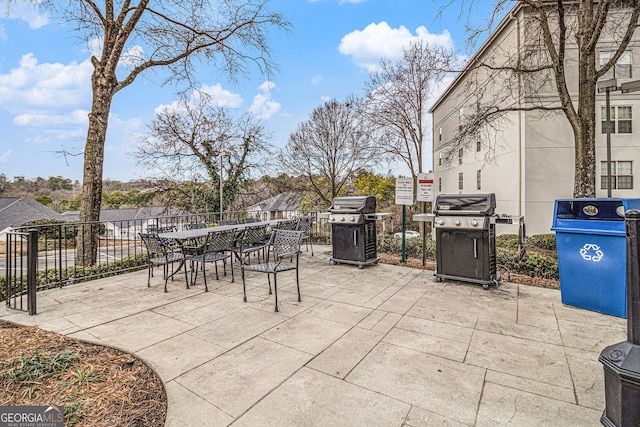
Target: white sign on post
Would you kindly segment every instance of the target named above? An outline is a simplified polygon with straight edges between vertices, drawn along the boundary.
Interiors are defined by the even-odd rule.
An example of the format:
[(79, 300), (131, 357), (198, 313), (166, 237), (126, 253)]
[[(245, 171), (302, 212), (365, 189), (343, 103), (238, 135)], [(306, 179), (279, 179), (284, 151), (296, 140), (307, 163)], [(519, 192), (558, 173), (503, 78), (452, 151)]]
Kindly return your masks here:
[(422, 202), (433, 202), (434, 196), (433, 186), (434, 184), (434, 173), (419, 173), (418, 176), (417, 197), (417, 201)]
[(413, 178), (396, 178), (395, 195), (395, 204), (400, 205), (414, 205), (413, 188)]

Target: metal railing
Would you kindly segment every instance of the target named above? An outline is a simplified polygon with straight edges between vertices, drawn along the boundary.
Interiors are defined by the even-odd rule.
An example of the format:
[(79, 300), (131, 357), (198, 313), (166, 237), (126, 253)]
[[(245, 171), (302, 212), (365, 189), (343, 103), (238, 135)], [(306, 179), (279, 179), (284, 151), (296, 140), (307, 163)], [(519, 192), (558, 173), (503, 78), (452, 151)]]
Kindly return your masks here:
[(27, 312), (31, 315), (36, 315), (36, 293), (37, 279), (36, 274), (38, 254), (38, 232), (34, 228), (24, 232), (14, 231), (7, 233), (6, 256), (6, 273), (4, 283), (4, 287), (5, 301), (8, 308)]
[[(155, 227), (173, 226), (180, 231), (189, 223), (204, 223), (215, 226), (222, 218), (233, 219), (242, 222), (252, 215), (244, 210), (236, 212), (214, 213), (94, 222), (89, 223), (77, 222), (51, 224), (25, 227), (14, 229), (6, 234), (6, 255), (4, 259), (4, 266), (0, 266), (0, 276), (4, 270), (4, 277), (0, 277), (0, 300), (5, 300), (8, 307), (13, 309), (27, 311), (31, 314), (36, 314), (36, 291), (53, 288), (147, 268), (146, 248), (138, 235)], [(98, 251), (95, 263), (90, 266), (81, 266), (76, 261), (76, 245), (81, 229), (89, 226), (94, 228), (93, 232), (99, 236)], [(311, 213), (316, 220), (311, 234), (319, 239), (320, 244), (330, 242), (330, 229), (325, 220), (317, 219), (316, 213)]]

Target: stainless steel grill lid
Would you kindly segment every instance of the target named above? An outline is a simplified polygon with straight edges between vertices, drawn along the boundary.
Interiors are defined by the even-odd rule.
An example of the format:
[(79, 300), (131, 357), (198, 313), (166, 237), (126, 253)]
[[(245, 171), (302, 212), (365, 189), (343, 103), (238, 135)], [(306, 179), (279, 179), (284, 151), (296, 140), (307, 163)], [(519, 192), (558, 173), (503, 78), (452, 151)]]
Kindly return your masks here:
[(493, 215), (496, 207), (495, 193), (490, 193), (486, 194), (441, 194), (436, 197), (436, 201), (433, 209), (433, 213), (439, 215), (479, 215), (486, 216)]
[(328, 210), (332, 213), (361, 213), (366, 214), (371, 213), (375, 213), (376, 207), (376, 201), (375, 196), (348, 196), (346, 197), (337, 197), (333, 199), (332, 205)]

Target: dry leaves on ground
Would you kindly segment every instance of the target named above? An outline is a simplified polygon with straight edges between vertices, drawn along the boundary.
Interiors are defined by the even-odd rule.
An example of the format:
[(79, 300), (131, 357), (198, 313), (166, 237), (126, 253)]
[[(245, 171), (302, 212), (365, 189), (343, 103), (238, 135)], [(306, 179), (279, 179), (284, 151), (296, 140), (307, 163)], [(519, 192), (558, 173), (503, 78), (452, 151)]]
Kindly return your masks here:
[(21, 327), (8, 322), (0, 321), (0, 402), (5, 405), (26, 405), (30, 406), (65, 405), (65, 426), (163, 426), (166, 418), (167, 399), (163, 384), (152, 369), (143, 362), (124, 352), (108, 347), (86, 343), (33, 327)]

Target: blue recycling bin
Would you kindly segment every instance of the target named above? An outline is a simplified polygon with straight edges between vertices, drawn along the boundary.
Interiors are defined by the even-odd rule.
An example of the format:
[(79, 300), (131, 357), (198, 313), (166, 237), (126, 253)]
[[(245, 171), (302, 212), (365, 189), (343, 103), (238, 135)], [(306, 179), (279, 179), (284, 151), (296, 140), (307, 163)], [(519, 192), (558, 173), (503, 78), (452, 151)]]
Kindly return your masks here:
[(577, 198), (555, 200), (554, 219), (551, 230), (555, 231), (562, 303), (568, 305), (615, 316), (626, 318), (626, 234), (624, 216), (627, 209), (640, 209), (640, 199), (606, 198)]

